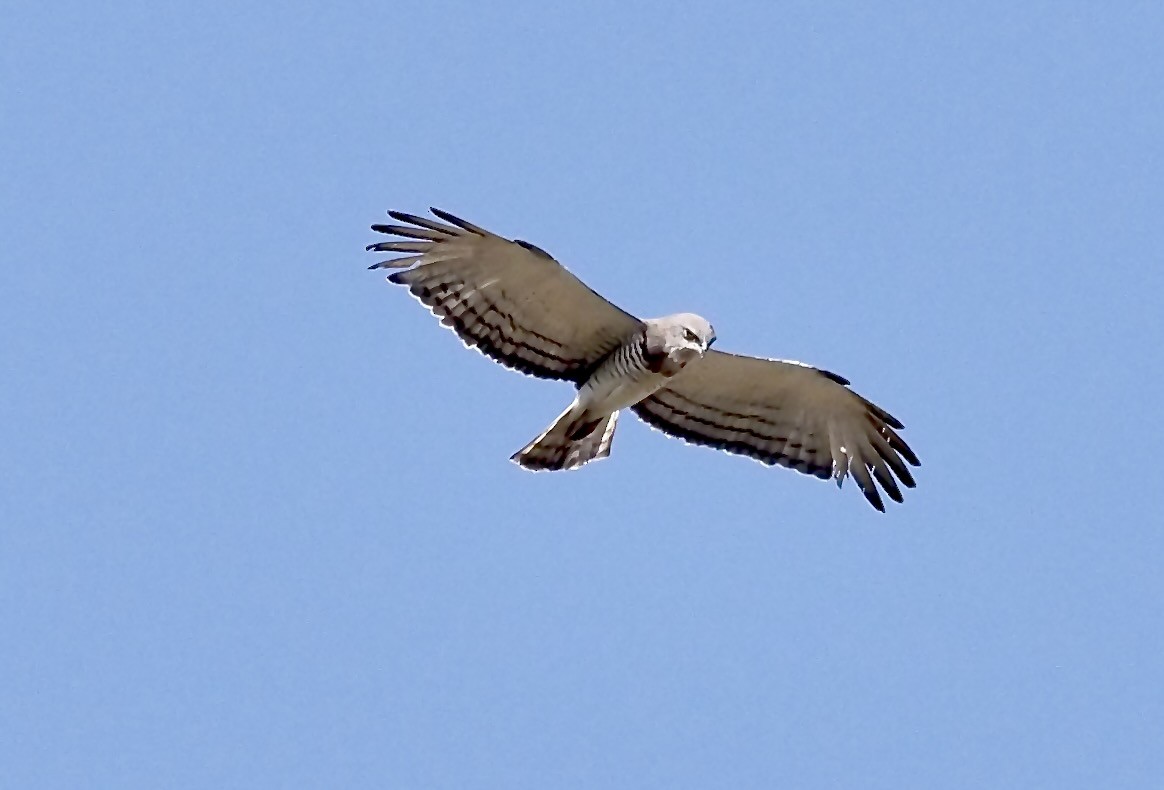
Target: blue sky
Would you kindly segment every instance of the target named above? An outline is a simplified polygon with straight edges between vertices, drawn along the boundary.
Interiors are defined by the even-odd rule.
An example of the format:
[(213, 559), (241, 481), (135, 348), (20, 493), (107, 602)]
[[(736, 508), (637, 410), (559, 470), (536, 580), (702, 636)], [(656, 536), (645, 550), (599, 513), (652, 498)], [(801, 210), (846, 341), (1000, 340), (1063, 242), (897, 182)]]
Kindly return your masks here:
[[(0, 33), (0, 213), (3, 231), (0, 314), (0, 784), (12, 787), (562, 787), (1157, 788), (1164, 777), (1164, 498), (1159, 473), (1164, 224), (1164, 10), (1152, 3), (628, 4), (276, 4), (16, 4)], [(610, 460), (567, 475), (527, 475), (506, 460), (569, 402), (569, 386), (523, 379), (468, 351), (377, 271), (363, 248), (388, 208), (419, 212), (432, 204), (547, 249), (598, 290), (640, 316), (694, 309), (714, 322), (722, 349), (799, 359), (834, 370), (899, 417), (924, 464), (904, 505), (876, 514), (855, 491), (679, 443), (624, 419)]]

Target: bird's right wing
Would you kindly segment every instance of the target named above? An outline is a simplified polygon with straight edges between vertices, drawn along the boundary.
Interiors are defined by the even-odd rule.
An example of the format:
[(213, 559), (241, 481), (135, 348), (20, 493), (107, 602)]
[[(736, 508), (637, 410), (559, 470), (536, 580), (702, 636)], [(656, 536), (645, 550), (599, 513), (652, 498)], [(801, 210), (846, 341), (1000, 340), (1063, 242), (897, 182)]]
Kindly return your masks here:
[(372, 230), (410, 240), (381, 242), (367, 246), (368, 251), (406, 253), (406, 257), (382, 261), (369, 268), (399, 268), (387, 278), (406, 287), (467, 344), (506, 366), (534, 376), (581, 383), (608, 353), (640, 327), (642, 322), (597, 294), (540, 248), (523, 241), (511, 241), (440, 210), (431, 211), (446, 223), (400, 212), (388, 212), (392, 218), (407, 225), (373, 225)]
[(824, 479), (835, 478), (839, 484), (850, 473), (871, 505), (884, 512), (884, 507), (873, 478), (895, 502), (903, 499), (895, 478), (908, 488), (916, 484), (906, 464), (920, 465), (918, 458), (895, 430), (904, 427), (896, 418), (849, 389), (845, 378), (799, 363), (709, 351), (703, 358), (693, 361), (666, 386), (632, 407), (636, 415), (655, 428), (686, 441), (744, 455), (767, 464), (778, 464)]

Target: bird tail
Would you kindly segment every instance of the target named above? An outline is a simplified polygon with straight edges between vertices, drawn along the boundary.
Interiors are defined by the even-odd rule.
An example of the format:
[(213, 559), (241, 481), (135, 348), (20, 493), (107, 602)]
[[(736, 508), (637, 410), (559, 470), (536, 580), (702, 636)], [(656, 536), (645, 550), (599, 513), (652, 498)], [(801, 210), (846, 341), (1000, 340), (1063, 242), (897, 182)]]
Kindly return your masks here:
[(584, 411), (578, 412), (573, 403), (541, 434), (512, 456), (512, 460), (525, 469), (534, 471), (574, 469), (594, 460), (609, 456), (618, 416), (618, 411), (604, 415), (597, 415)]

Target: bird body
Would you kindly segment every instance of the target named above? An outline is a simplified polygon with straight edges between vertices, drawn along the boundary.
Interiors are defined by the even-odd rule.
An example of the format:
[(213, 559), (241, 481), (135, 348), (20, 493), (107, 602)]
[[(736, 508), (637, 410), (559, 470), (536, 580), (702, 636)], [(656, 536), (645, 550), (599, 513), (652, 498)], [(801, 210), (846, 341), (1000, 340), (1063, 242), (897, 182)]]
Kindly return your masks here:
[(884, 512), (878, 486), (894, 501), (903, 501), (898, 482), (909, 488), (915, 484), (907, 466), (921, 463), (897, 432), (903, 425), (884, 410), (851, 391), (842, 377), (801, 363), (737, 355), (710, 349), (717, 336), (708, 320), (688, 312), (642, 321), (601, 297), (539, 247), (521, 240), (508, 240), (446, 212), (431, 210), (443, 222), (395, 211), (388, 214), (403, 225), (373, 225), (372, 230), (408, 240), (373, 243), (367, 250), (407, 254), (369, 267), (397, 269), (388, 280), (406, 287), (466, 343), (502, 364), (532, 376), (572, 382), (577, 390), (573, 401), (546, 430), (511, 457), (518, 465), (531, 470), (572, 469), (609, 455), (620, 410), (628, 408), (654, 428), (681, 439), (841, 483), (850, 474), (872, 506)]
[(609, 353), (581, 385), (573, 402), (546, 431), (511, 457), (516, 463), (530, 470), (569, 469), (608, 455), (618, 412), (641, 401), (661, 388), (690, 362), (701, 357), (714, 340), (714, 333), (707, 321), (693, 314), (678, 314), (662, 318), (645, 320), (643, 326)]

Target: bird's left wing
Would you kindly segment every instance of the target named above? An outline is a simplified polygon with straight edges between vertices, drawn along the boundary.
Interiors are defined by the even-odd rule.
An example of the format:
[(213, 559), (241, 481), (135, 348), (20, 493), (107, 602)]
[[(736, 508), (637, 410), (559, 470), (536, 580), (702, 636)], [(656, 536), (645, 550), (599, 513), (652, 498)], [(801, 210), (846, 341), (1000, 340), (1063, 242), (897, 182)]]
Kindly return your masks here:
[(847, 388), (847, 379), (798, 363), (709, 351), (703, 358), (692, 362), (666, 386), (632, 408), (649, 425), (686, 441), (744, 455), (767, 464), (779, 464), (822, 479), (836, 478), (838, 485), (850, 473), (871, 505), (884, 513), (884, 506), (873, 478), (893, 501), (903, 501), (897, 481), (910, 488), (916, 485), (906, 464), (921, 465), (916, 455), (896, 432), (904, 426), (890, 414)]
[(583, 383), (595, 366), (641, 326), (640, 321), (596, 293), (540, 248), (523, 241), (511, 241), (441, 210), (431, 209), (443, 222), (400, 212), (388, 214), (403, 225), (372, 225), (374, 231), (408, 239), (375, 243), (367, 247), (368, 251), (406, 253), (405, 257), (382, 261), (369, 267), (405, 269), (391, 274), (388, 280), (405, 286), (467, 344), (506, 366), (534, 376)]

